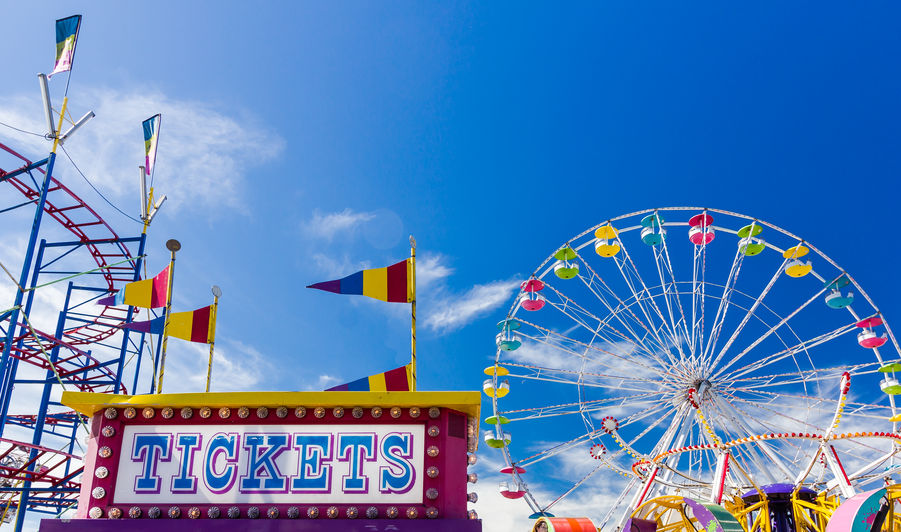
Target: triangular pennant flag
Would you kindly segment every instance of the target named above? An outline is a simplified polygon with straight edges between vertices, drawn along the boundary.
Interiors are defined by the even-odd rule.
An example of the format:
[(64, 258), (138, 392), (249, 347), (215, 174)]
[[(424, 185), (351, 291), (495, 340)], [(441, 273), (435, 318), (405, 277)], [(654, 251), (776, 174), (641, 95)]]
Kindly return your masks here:
[(411, 375), (412, 367), (410, 363), (406, 365), (384, 372), (330, 388), (327, 391), (411, 391)]
[(313, 284), (306, 287), (340, 294), (361, 295), (388, 302), (410, 303), (414, 300), (412, 277), (412, 263), (410, 258), (387, 267), (363, 270), (338, 280), (326, 281)]

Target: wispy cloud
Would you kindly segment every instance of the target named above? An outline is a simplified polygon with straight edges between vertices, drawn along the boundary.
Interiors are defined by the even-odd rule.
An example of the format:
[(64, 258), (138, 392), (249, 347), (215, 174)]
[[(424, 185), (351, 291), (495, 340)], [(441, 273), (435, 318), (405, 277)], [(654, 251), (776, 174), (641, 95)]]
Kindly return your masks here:
[(307, 235), (315, 238), (319, 238), (331, 241), (337, 234), (354, 231), (362, 224), (375, 218), (375, 213), (365, 212), (356, 212), (349, 208), (342, 210), (344, 211), (323, 214), (318, 210), (314, 210), (312, 217), (303, 227), (304, 231)]
[(425, 327), (442, 334), (462, 328), (474, 320), (489, 313), (510, 300), (514, 290), (520, 283), (519, 279), (497, 280), (475, 285), (463, 292), (454, 288), (450, 281), (454, 270), (446, 264), (447, 259), (440, 255), (426, 257), (417, 262), (417, 297), (422, 303)]
[[(101, 88), (80, 88), (78, 100), (70, 105), (70, 113), (76, 118), (91, 108), (97, 116), (71, 137), (64, 147), (78, 166), (103, 193), (127, 205), (136, 205), (130, 212), (137, 212), (137, 201), (132, 201), (138, 186), (138, 166), (143, 160), (143, 139), (140, 122), (157, 113), (163, 114), (154, 183), (157, 197), (165, 193), (169, 199), (167, 209), (176, 209), (188, 205), (192, 207), (243, 210), (240, 199), (247, 185), (247, 173), (251, 166), (273, 159), (283, 150), (284, 142), (281, 137), (255, 124), (253, 118), (216, 109), (206, 103), (173, 99), (161, 92), (125, 91)], [(29, 131), (44, 133), (39, 98), (21, 95), (0, 99), (0, 120)], [(50, 146), (44, 139), (0, 127), (0, 137), (22, 150), (26, 156), (44, 155)]]
[(452, 275), (454, 270), (450, 267), (442, 262), (445, 260), (441, 255), (427, 255), (422, 258), (417, 260), (416, 279), (417, 286), (420, 291), (424, 290), (428, 290), (436, 283), (444, 280)]

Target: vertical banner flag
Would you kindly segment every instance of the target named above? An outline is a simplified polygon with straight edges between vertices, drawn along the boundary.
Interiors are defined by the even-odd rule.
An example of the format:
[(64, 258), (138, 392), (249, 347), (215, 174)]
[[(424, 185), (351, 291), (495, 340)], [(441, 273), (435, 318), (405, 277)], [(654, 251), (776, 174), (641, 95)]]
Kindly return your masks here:
[(48, 77), (61, 72), (70, 71), (73, 63), (78, 33), (80, 27), (81, 15), (75, 15), (67, 18), (56, 20), (56, 59), (54, 68)]
[(127, 284), (114, 295), (103, 298), (97, 300), (97, 304), (109, 306), (128, 305), (145, 308), (157, 308), (166, 306), (166, 301), (168, 292), (169, 272), (169, 265), (154, 278), (133, 282)]
[[(215, 339), (215, 314), (211, 312), (211, 305), (194, 311), (171, 313), (170, 318), (168, 336), (199, 343), (212, 343)], [(163, 334), (165, 316), (161, 316), (152, 320), (128, 323), (120, 326), (125, 329), (152, 334)]]
[(145, 171), (147, 176), (151, 176), (157, 152), (157, 147), (159, 132), (161, 121), (161, 115), (158, 114), (142, 122), (144, 136), (145, 158)]
[(407, 365), (382, 373), (363, 378), (325, 390), (327, 391), (410, 391), (412, 364)]
[(410, 258), (387, 267), (364, 270), (338, 280), (326, 281), (313, 284), (306, 287), (341, 294), (362, 295), (383, 301), (390, 302), (410, 303), (414, 299), (412, 279), (412, 262)]

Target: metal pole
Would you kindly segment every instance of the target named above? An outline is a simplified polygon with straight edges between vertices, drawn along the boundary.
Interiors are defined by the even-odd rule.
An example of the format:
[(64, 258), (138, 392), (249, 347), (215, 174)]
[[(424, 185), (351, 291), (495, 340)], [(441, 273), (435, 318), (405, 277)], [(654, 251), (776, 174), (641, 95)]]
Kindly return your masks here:
[(416, 345), (416, 274), (415, 260), (416, 252), (416, 242), (413, 236), (410, 234), (411, 256), (411, 284), (412, 290), (411, 313), (411, 391), (416, 391), (417, 387)]
[[(59, 141), (57, 132), (51, 131), (50, 133), (54, 138), (53, 146), (47, 160), (47, 168), (42, 184), (40, 196), (37, 206), (22, 268), (9, 325), (2, 355), (0, 359), (0, 376), (3, 380), (0, 396), (2, 400), (0, 420), (0, 437), (2, 437), (6, 423), (6, 417), (11, 396), (12, 386), (11, 364), (10, 356), (12, 344), (18, 325), (18, 320), (24, 294), (24, 289), (30, 270), (47, 196), (56, 156), (56, 150)], [(68, 99), (64, 97), (57, 130), (61, 129)]]
[[(54, 378), (54, 372), (52, 368), (46, 371), (46, 378), (41, 397), (40, 405), (33, 430), (32, 444), (36, 446), (42, 444), (42, 435), (45, 426), (52, 389), (57, 383)], [(31, 494), (31, 480), (27, 480), (23, 483), (15, 525), (15, 531), (21, 531), (24, 524), (24, 515), (27, 510)], [(56, 338), (62, 338), (67, 314), (69, 310), (73, 286), (73, 282), (69, 281), (63, 310), (59, 314), (56, 332)], [(27, 473), (33, 473), (39, 465), (36, 461), (38, 450), (33, 448), (29, 453), (29, 462), (31, 463), (27, 469)], [(36, 284), (44, 248), (45, 241), (42, 241), (42, 245), (40, 250), (32, 285)], [(50, 355), (50, 364), (57, 364), (59, 357), (60, 346), (56, 344), (52, 349)], [(79, 425), (76, 419), (75, 426)]]
[[(150, 380), (151, 384), (149, 393), (151, 394), (155, 393), (157, 382), (157, 378), (162, 344), (161, 337), (157, 342), (153, 362), (153, 366), (151, 378)], [(166, 318), (165, 307), (163, 310), (164, 322)]]
[(170, 260), (168, 280), (166, 308), (165, 307), (166, 316), (164, 322), (164, 327), (162, 343), (162, 353), (160, 365), (158, 385), (156, 393), (162, 393), (163, 387), (164, 372), (167, 344), (167, 338), (171, 312), (171, 304), (172, 286), (174, 275), (175, 254), (181, 247), (179, 242), (175, 239), (171, 239), (166, 242), (166, 246), (170, 251), (171, 255)]
[[(117, 364), (116, 375), (114, 386), (112, 393), (117, 394), (119, 393), (122, 376), (129, 337), (129, 329), (124, 329), (123, 332), (122, 346), (120, 352), (120, 357)], [(138, 257), (135, 266), (135, 272), (132, 280), (137, 282), (140, 278), (140, 269), (142, 264), (145, 244), (146, 240), (146, 224), (145, 231), (141, 234), (138, 252)], [(129, 305), (128, 308), (125, 323), (131, 323), (135, 312), (135, 307)], [(140, 358), (143, 351), (143, 342), (138, 347), (138, 371), (140, 366)], [(136, 389), (132, 388), (132, 393), (137, 393)]]
[(3, 380), (3, 388), (0, 392), (3, 401), (2, 410), (2, 418), (0, 418), (0, 436), (3, 436), (8, 408), (9, 399), (11, 395), (12, 380), (8, 374), (11, 368), (11, 349), (18, 327), (19, 314), (24, 297), (23, 289), (26, 284), (31, 267), (36, 244), (56, 156), (55, 151), (52, 151), (47, 160), (47, 168), (42, 185), (39, 200), (37, 204), (30, 236), (19, 281), (19, 288), (16, 293), (3, 350), (0, 360), (0, 374)]
[(212, 292), (214, 296), (214, 302), (211, 309), (210, 319), (210, 323), (212, 326), (212, 330), (208, 332), (208, 341), (210, 348), (210, 352), (205, 392), (210, 392), (211, 374), (213, 361), (215, 338), (216, 317), (218, 305), (218, 300), (221, 295), (221, 289), (217, 286), (212, 286)]

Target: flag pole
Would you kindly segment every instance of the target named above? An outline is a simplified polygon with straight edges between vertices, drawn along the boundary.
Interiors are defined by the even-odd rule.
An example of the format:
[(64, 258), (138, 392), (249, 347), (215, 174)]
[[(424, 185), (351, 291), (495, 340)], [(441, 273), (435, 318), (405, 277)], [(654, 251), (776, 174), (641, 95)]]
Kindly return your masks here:
[(174, 270), (175, 254), (181, 247), (180, 243), (175, 239), (171, 239), (166, 242), (166, 247), (171, 253), (168, 278), (167, 297), (165, 311), (165, 317), (162, 344), (162, 351), (159, 372), (159, 376), (157, 389), (157, 393), (162, 393), (163, 387), (163, 382), (167, 343), (167, 338), (171, 312), (171, 306), (172, 284), (174, 276)]
[(412, 290), (411, 313), (411, 391), (416, 391), (417, 385), (416, 348), (416, 266), (415, 262), (416, 252), (416, 240), (411, 234), (409, 238), (411, 247), (411, 280)]
[(209, 333), (208, 340), (209, 340), (210, 352), (205, 393), (210, 391), (211, 374), (213, 362), (215, 335), (216, 317), (218, 305), (218, 300), (221, 295), (221, 289), (215, 285), (211, 289), (212, 293), (214, 296), (214, 302), (211, 309), (210, 322), (212, 325), (212, 329)]

